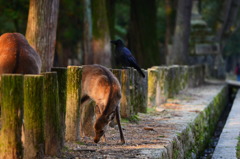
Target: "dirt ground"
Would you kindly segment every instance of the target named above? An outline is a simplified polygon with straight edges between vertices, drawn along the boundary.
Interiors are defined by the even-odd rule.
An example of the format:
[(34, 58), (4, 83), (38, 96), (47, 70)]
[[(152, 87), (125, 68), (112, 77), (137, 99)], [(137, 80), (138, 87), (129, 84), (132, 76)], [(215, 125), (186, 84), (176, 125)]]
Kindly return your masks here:
[(154, 113), (146, 114), (139, 114), (139, 119), (138, 123), (122, 122), (123, 130), (126, 142), (124, 145), (120, 144), (120, 137), (117, 125), (113, 128), (109, 127), (108, 128), (106, 135), (107, 142), (100, 141), (97, 145), (94, 143), (92, 138), (84, 138), (82, 141), (73, 143), (66, 143), (65, 146), (64, 151), (60, 158), (104, 158), (143, 158), (147, 157), (147, 154), (141, 153), (141, 150), (147, 148), (152, 148), (158, 146), (167, 144), (169, 141), (167, 140), (169, 132), (173, 130), (175, 126), (173, 125), (168, 125), (162, 124), (162, 121), (177, 115), (172, 112), (167, 111), (163, 111)]
[[(120, 137), (117, 125), (115, 128), (108, 127), (106, 134), (107, 142), (100, 141), (97, 145), (94, 143), (92, 138), (85, 138), (78, 142), (71, 142), (66, 143), (63, 153), (58, 158), (68, 159), (77, 158), (81, 159), (94, 158), (104, 158), (108, 159), (115, 158), (160, 158), (161, 152), (167, 146), (169, 146), (169, 144), (177, 133), (181, 132), (189, 122), (193, 120), (204, 108), (208, 102), (212, 99), (212, 95), (220, 88), (216, 86), (210, 87), (205, 87), (197, 88), (190, 90), (182, 92), (174, 99), (169, 99), (165, 104), (161, 105), (157, 111), (151, 111), (146, 114), (138, 113), (139, 122), (129, 122), (125, 120), (122, 120), (122, 124), (124, 136), (125, 136), (126, 144), (122, 145), (120, 143)], [(51, 159), (53, 158), (47, 157), (45, 159)]]

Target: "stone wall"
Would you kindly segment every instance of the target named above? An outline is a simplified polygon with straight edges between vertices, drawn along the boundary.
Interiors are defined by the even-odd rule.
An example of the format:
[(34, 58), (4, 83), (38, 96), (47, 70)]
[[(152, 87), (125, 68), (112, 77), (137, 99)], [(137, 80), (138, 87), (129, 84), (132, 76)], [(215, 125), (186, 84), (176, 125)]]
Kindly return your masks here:
[(174, 65), (172, 66), (155, 66), (151, 68), (148, 69), (148, 100), (147, 102), (149, 107), (155, 107), (160, 105), (165, 102), (168, 98), (174, 98), (175, 95), (180, 91), (190, 87), (196, 87), (204, 83), (204, 66), (202, 65), (186, 66), (182, 66)]

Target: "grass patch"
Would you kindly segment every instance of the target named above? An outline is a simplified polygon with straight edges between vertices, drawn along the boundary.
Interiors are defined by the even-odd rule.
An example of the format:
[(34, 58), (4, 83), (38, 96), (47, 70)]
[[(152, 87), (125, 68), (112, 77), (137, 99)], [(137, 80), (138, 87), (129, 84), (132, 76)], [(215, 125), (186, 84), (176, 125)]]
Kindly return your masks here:
[(126, 118), (121, 118), (121, 123), (129, 123), (129, 120)]
[(160, 138), (164, 138), (166, 136), (163, 135), (161, 136), (157, 136)]
[(122, 118), (121, 121), (123, 123), (137, 123), (141, 120), (140, 119), (138, 115), (134, 115), (128, 118)]
[(238, 138), (238, 143), (236, 149), (236, 153), (238, 154), (236, 154), (238, 159), (240, 159), (240, 135)]
[(134, 115), (130, 117), (129, 116), (128, 120), (133, 123), (137, 123), (141, 120), (140, 119), (138, 115)]
[(80, 141), (75, 142), (79, 145), (85, 145), (85, 143)]
[(151, 114), (152, 113), (156, 112), (155, 108), (150, 107), (152, 108), (148, 107), (147, 107), (147, 113)]

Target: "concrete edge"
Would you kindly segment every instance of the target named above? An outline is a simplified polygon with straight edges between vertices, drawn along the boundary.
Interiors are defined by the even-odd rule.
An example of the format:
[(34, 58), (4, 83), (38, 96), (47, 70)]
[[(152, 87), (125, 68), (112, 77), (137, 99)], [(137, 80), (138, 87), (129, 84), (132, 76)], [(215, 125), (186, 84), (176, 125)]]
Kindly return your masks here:
[(166, 150), (161, 152), (162, 154), (160, 158), (166, 159), (171, 158), (175, 159), (184, 158), (184, 159), (191, 158), (196, 158), (196, 156), (203, 152), (205, 148), (208, 144), (212, 135), (213, 134), (217, 124), (218, 120), (228, 101), (228, 91), (228, 87), (226, 84), (221, 90), (208, 105), (202, 112), (200, 112), (193, 122), (189, 123), (183, 131), (177, 134), (176, 135), (173, 140), (169, 145), (165, 147)]
[(238, 90), (237, 94), (234, 100), (232, 107), (225, 125), (223, 129), (217, 145), (213, 154), (213, 159), (225, 158), (234, 159), (232, 158), (237, 158), (236, 153), (236, 147), (238, 142), (238, 138), (240, 131), (240, 104), (239, 106), (240, 100), (240, 90)]

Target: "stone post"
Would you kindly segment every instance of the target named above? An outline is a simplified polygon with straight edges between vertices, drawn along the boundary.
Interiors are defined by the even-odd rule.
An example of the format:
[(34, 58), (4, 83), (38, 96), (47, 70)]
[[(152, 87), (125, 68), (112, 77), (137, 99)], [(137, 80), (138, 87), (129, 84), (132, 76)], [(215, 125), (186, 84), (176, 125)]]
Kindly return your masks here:
[(58, 85), (59, 89), (58, 93), (59, 97), (59, 104), (60, 120), (61, 131), (63, 134), (59, 136), (63, 137), (61, 139), (61, 144), (62, 148), (64, 146), (65, 134), (65, 127), (66, 129), (65, 123), (66, 107), (66, 98), (67, 78), (67, 68), (63, 67), (56, 67), (52, 68), (52, 71), (57, 73)]
[(80, 139), (80, 107), (81, 89), (81, 85), (82, 71), (82, 67), (78, 66), (68, 66), (67, 75), (67, 95), (66, 114), (66, 122), (65, 120), (66, 126), (66, 130), (65, 139), (68, 141), (74, 141)]
[(44, 98), (43, 102), (44, 108), (44, 116), (45, 122), (44, 126), (45, 136), (45, 153), (46, 155), (55, 156), (59, 155), (62, 147), (61, 146), (61, 141), (63, 133), (61, 132), (59, 106), (59, 97), (58, 93), (59, 93), (58, 85), (57, 74), (52, 72), (46, 72), (48, 73), (44, 73)]
[(41, 75), (25, 75), (24, 78), (24, 159), (38, 158), (39, 159), (44, 158), (44, 128), (43, 107), (43, 76)]
[(23, 108), (23, 76), (21, 75), (16, 75), (6, 74), (1, 76), (1, 120), (2, 124), (0, 132), (0, 158), (3, 159), (18, 159), (23, 157), (23, 150), (21, 138), (22, 124), (23, 112), (22, 114)]

